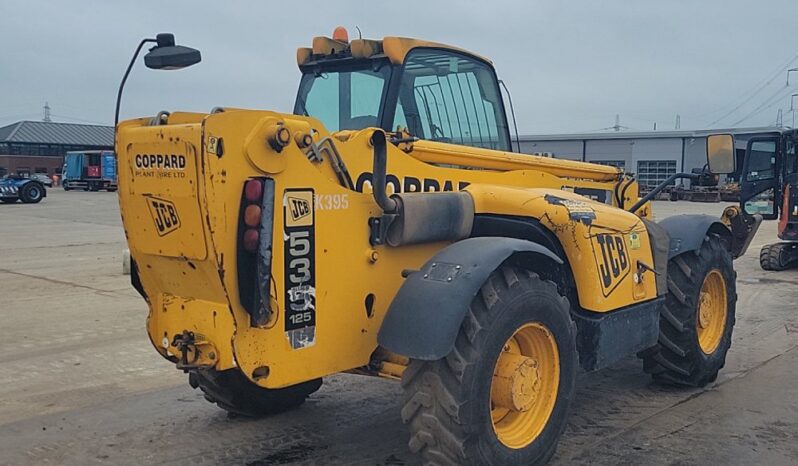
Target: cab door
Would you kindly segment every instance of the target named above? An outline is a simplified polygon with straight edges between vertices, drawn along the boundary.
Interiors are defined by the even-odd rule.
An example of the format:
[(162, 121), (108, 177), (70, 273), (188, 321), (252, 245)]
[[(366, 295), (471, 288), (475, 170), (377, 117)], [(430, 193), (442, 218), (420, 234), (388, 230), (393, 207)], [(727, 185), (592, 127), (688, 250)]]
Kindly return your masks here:
[(781, 155), (780, 138), (776, 136), (771, 137), (755, 137), (750, 139), (747, 144), (743, 166), (740, 177), (740, 205), (748, 214), (760, 214), (765, 219), (778, 219), (779, 208), (781, 201), (780, 176), (780, 165)]

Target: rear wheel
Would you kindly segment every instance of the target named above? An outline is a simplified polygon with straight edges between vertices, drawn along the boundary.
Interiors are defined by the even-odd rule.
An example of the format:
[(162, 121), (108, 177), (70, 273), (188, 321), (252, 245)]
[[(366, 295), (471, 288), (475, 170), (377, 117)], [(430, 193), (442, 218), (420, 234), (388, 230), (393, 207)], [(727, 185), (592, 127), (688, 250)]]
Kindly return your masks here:
[(491, 275), (473, 301), (461, 327), (453, 351), (443, 359), (432, 361), (412, 360), (401, 381), (406, 393), (402, 413), (403, 422), (410, 424), (410, 449), (421, 454), (427, 464), (453, 465), (468, 464), (537, 464), (547, 462), (554, 453), (565, 423), (573, 396), (577, 357), (575, 342), (575, 326), (570, 318), (568, 300), (557, 292), (557, 285), (523, 269), (502, 268)]
[(303, 403), (308, 396), (318, 390), (322, 383), (321, 378), (281, 389), (267, 389), (259, 386), (250, 381), (239, 371), (235, 369), (223, 371), (218, 371), (212, 370), (194, 370), (189, 373), (189, 383), (194, 389), (199, 388), (204, 394), (206, 400), (217, 405), (228, 412), (250, 417), (258, 417), (281, 412), (297, 407)]
[(736, 273), (733, 268), (731, 256), (717, 236), (707, 236), (697, 253), (688, 252), (671, 259), (668, 266), (668, 292), (661, 312), (658, 345), (639, 354), (644, 359), (644, 370), (656, 380), (670, 385), (701, 386), (714, 381), (724, 364), (731, 342), (733, 327), (735, 323), (736, 291)]
[(36, 182), (29, 182), (20, 189), (19, 194), (20, 199), (25, 203), (37, 203), (41, 201), (44, 195), (44, 187), (40, 184)]

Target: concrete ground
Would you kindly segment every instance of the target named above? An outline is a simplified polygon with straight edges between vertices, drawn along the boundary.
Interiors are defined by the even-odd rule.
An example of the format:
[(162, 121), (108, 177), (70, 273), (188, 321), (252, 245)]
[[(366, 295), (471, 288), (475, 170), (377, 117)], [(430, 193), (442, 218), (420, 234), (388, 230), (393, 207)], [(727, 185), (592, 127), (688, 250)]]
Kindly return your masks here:
[[(389, 381), (350, 375), (335, 375), (299, 410), (260, 420), (229, 417), (188, 386), (186, 376), (155, 354), (145, 334), (146, 306), (129, 285), (129, 277), (121, 274), (122, 252), (126, 245), (115, 194), (53, 191), (40, 205), (0, 205), (0, 464), (143, 464), (148, 463), (207, 464), (333, 464), (412, 465), (419, 461), (407, 451), (408, 434), (399, 419), (400, 385)], [(798, 270), (764, 273), (756, 260), (760, 246), (776, 240), (774, 222), (764, 224), (747, 254), (735, 263), (739, 273), (737, 323), (727, 364), (716, 383), (706, 388), (688, 390), (658, 387), (642, 372), (640, 362), (632, 358), (597, 373), (580, 375), (575, 405), (554, 464), (797, 464), (798, 452)], [(657, 202), (654, 209), (659, 217), (686, 212), (721, 213), (723, 205)]]

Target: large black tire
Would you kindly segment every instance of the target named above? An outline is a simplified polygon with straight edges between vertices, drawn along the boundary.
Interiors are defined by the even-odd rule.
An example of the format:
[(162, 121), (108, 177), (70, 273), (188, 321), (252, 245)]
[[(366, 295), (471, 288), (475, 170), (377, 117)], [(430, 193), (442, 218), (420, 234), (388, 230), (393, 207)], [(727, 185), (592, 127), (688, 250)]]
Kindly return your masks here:
[(798, 242), (782, 242), (763, 246), (760, 252), (759, 260), (761, 268), (768, 271), (782, 271), (794, 267), (798, 265), (796, 248), (798, 248)]
[(249, 380), (237, 369), (223, 371), (207, 370), (194, 370), (189, 373), (189, 383), (191, 387), (202, 391), (206, 400), (231, 413), (249, 417), (260, 417), (271, 414), (275, 414), (295, 408), (302, 404), (308, 396), (318, 390), (322, 384), (322, 379), (317, 379), (281, 389), (268, 389), (260, 387)]
[[(656, 381), (669, 385), (700, 387), (715, 381), (719, 371), (724, 365), (732, 340), (737, 296), (736, 291), (736, 275), (730, 254), (716, 235), (706, 237), (700, 249), (695, 252), (688, 252), (672, 258), (668, 265), (668, 291), (659, 321), (660, 331), (657, 345), (640, 353), (644, 363), (644, 371), (650, 374)], [(699, 315), (700, 295), (705, 279), (713, 270), (718, 272), (725, 282), (726, 310), (721, 336), (716, 348), (707, 354), (699, 342)]]
[(0, 199), (0, 202), (7, 204), (9, 204), (16, 203), (18, 200), (18, 198), (2, 198), (4, 199)]
[(27, 183), (21, 188), (19, 192), (19, 196), (23, 203), (37, 203), (41, 201), (44, 197), (45, 189), (43, 185), (37, 182), (32, 181)]
[[(577, 357), (575, 340), (576, 328), (570, 317), (568, 300), (559, 294), (555, 284), (525, 270), (503, 267), (491, 275), (472, 302), (457, 337), (454, 349), (443, 359), (432, 361), (412, 360), (401, 381), (406, 394), (401, 417), (409, 426), (411, 437), (409, 443), (411, 451), (421, 454), (426, 464), (447, 465), (480, 464), (511, 465), (545, 464), (552, 456), (565, 426), (574, 392)], [(508, 448), (497, 436), (491, 418), (491, 385), (497, 361), (510, 337), (520, 328), (529, 323), (543, 324), (553, 335), (559, 355), (560, 376), (553, 408), (543, 429), (526, 448)]]

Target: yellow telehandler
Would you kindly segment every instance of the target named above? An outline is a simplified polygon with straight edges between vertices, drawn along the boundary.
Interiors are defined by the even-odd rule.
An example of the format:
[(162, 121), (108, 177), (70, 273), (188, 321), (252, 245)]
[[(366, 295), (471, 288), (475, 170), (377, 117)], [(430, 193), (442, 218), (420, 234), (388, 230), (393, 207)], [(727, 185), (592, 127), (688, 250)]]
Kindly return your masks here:
[[(515, 153), (496, 72), (488, 59), (448, 45), (397, 37), (349, 40), (341, 28), (331, 38), (319, 37), (296, 53), (301, 79), (293, 113), (219, 107), (207, 113), (165, 112), (116, 124), (120, 208), (132, 258), (132, 282), (150, 306), (146, 327), (155, 350), (189, 375), (189, 383), (225, 410), (255, 417), (296, 407), (321, 386), (323, 377), (345, 371), (400, 380), (405, 393), (401, 415), (410, 430), (409, 448), (431, 464), (530, 464), (546, 462), (553, 455), (572, 403), (577, 370), (594, 371), (635, 353), (643, 359), (644, 370), (663, 383), (698, 387), (714, 381), (730, 347), (736, 303), (734, 259), (743, 253), (761, 220), (730, 207), (720, 219), (687, 214), (654, 223), (648, 202), (667, 182), (640, 199), (636, 180), (614, 167)], [(198, 50), (176, 45), (171, 33), (142, 41), (125, 74), (118, 96), (143, 45), (155, 43), (144, 58), (152, 69), (178, 69), (201, 61)], [(733, 149), (728, 134), (709, 138), (708, 164), (717, 174), (734, 171)]]

